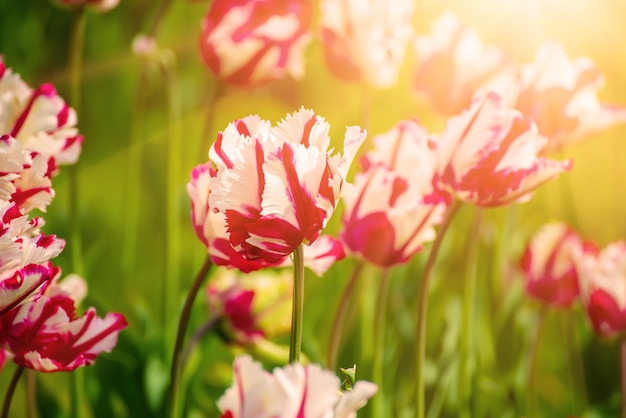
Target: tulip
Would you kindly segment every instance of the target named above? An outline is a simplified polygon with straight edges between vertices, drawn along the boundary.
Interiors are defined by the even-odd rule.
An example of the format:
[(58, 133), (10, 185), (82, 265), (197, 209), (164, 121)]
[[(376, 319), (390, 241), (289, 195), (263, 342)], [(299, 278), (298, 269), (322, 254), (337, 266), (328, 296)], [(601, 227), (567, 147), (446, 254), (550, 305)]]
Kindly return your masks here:
[(538, 156), (544, 151), (547, 140), (538, 133), (535, 125), (521, 116), (516, 110), (506, 108), (497, 93), (477, 93), (470, 108), (458, 116), (451, 118), (438, 142), (439, 170), (443, 186), (457, 198), (463, 201), (484, 207), (491, 207), (526, 201), (531, 198), (533, 191), (542, 184), (557, 177), (561, 173), (571, 169), (572, 160), (557, 161)]
[(576, 264), (580, 282), (581, 297), (589, 319), (596, 333), (603, 337), (612, 337), (623, 333), (626, 329), (626, 242), (619, 241), (610, 244), (598, 253), (592, 251), (582, 252), (576, 256)]
[(257, 116), (250, 116), (232, 123), (219, 135), (209, 154), (210, 159), (215, 165), (215, 176), (210, 178), (208, 206), (225, 217), (230, 244), (249, 261), (261, 259), (269, 263), (280, 262), (302, 244), (310, 245), (317, 239), (334, 211), (342, 189), (347, 171), (356, 152), (365, 138), (365, 132), (357, 127), (347, 127), (344, 143), (344, 154), (329, 155), (330, 139), (328, 135), (329, 125), (320, 117), (309, 110), (302, 109), (285, 118), (278, 126), (272, 127)]
[(433, 25), (431, 34), (427, 36), (419, 36), (415, 44), (419, 62), (414, 77), (416, 89), (428, 97), (437, 111), (445, 115), (455, 115), (471, 105), (473, 94), (480, 89), (486, 87), (501, 75), (511, 70), (508, 60), (504, 52), (496, 47), (484, 46), (478, 34), (472, 29), (462, 24), (455, 15), (447, 11)]
[(218, 401), (218, 406), (223, 413), (221, 418), (250, 418), (265, 417), (284, 418), (300, 416), (307, 417), (352, 418), (356, 416), (356, 411), (364, 405), (377, 391), (377, 385), (364, 381), (357, 382), (351, 391), (341, 393), (339, 379), (331, 372), (322, 369), (317, 365), (309, 365), (291, 364), (283, 368), (277, 368), (271, 373), (264, 371), (261, 365), (245, 354), (235, 359), (234, 366), (234, 383)]
[(437, 156), (433, 150), (434, 144), (423, 129), (415, 121), (403, 121), (389, 132), (375, 137), (376, 149), (366, 154), (363, 159), (367, 169), (356, 176), (354, 193), (345, 198), (346, 208), (342, 238), (348, 248), (373, 264), (384, 267), (406, 262), (421, 249), (424, 242), (433, 240), (435, 236), (434, 226), (441, 222), (446, 205), (443, 195), (439, 195), (435, 190), (434, 183), (437, 172)]
[(579, 294), (578, 277), (573, 257), (584, 248), (583, 242), (576, 232), (564, 224), (555, 222), (543, 226), (530, 240), (521, 259), (521, 267), (527, 277), (526, 290), (528, 294), (550, 305), (558, 307), (568, 307), (575, 301)]
[(396, 82), (408, 42), (413, 32), (411, 24), (414, 2), (410, 0), (398, 0), (394, 1), (378, 0), (369, 1), (355, 0), (323, 0), (321, 4), (322, 10), (322, 37), (326, 62), (333, 74), (343, 80), (360, 82), (382, 88), (391, 86)]
[(299, 79), (304, 73), (304, 50), (311, 38), (310, 32), (313, 9), (312, 4), (306, 0), (280, 0), (276, 1), (254, 0), (214, 0), (203, 22), (200, 43), (202, 56), (205, 62), (218, 79), (227, 84), (245, 87), (254, 86), (283, 78), (288, 75)]

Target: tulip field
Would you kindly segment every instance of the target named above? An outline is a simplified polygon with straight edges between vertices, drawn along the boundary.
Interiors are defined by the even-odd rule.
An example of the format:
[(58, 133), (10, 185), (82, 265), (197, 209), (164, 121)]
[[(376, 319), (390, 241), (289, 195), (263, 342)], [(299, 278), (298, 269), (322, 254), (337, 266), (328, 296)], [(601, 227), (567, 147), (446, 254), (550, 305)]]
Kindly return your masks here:
[(626, 418), (626, 88), (626, 4), (619, 0), (475, 0), (48, 0), (0, 1), (0, 418), (160, 418), (543, 417)]

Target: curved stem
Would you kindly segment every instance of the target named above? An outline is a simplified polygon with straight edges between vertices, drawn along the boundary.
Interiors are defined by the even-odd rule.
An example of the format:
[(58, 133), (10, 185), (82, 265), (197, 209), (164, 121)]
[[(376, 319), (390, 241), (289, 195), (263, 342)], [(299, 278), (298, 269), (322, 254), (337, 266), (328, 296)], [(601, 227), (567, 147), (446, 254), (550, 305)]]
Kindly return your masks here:
[(448, 211), (446, 217), (438, 230), (423, 272), (419, 290), (417, 309), (416, 352), (417, 350), (416, 367), (416, 401), (415, 410), (417, 418), (424, 418), (425, 414), (425, 392), (423, 376), (425, 357), (427, 314), (428, 286), (443, 237), (451, 222), (461, 206), (461, 202), (455, 201)]
[(21, 375), (24, 370), (24, 366), (18, 366), (13, 375), (6, 392), (3, 405), (2, 412), (0, 416), (2, 418), (8, 418), (9, 414), (10, 406), (13, 395), (18, 382)]
[(364, 265), (363, 261), (358, 261), (355, 267), (343, 293), (340, 300), (332, 327), (328, 350), (327, 361), (327, 368), (330, 370), (334, 370), (336, 366), (339, 344), (348, 304), (349, 298), (353, 291), (354, 286)]
[(527, 398), (527, 416), (531, 417), (536, 416), (535, 412), (535, 397), (532, 389), (535, 387), (535, 382), (539, 349), (543, 336), (546, 322), (549, 311), (547, 306), (542, 306), (539, 316), (539, 320), (536, 331), (535, 339), (531, 347), (531, 350), (529, 356), (529, 362)]
[(292, 324), (290, 341), (289, 362), (298, 362), (300, 358), (302, 339), (303, 306), (304, 298), (304, 269), (303, 248), (301, 244), (295, 250), (293, 254), (294, 277), (293, 290), (292, 315)]
[(374, 355), (372, 381), (379, 386), (379, 395), (372, 398), (373, 406), (372, 404), (373, 415), (377, 417), (383, 417), (385, 414), (383, 401), (385, 400), (383, 387), (384, 367), (385, 332), (386, 314), (386, 309), (389, 289), (391, 278), (390, 269), (386, 269), (380, 281), (376, 309), (374, 329), (374, 339), (373, 344), (375, 348)]
[(204, 280), (212, 266), (211, 258), (208, 255), (205, 261), (193, 282), (186, 299), (181, 314), (178, 327), (176, 340), (172, 358), (170, 378), (170, 384), (168, 396), (168, 416), (173, 418), (178, 415), (178, 389), (180, 377), (180, 357), (192, 307), (199, 290), (203, 284)]
[(180, 357), (180, 362), (183, 366), (186, 363), (188, 358), (193, 350), (208, 333), (212, 331), (219, 322), (221, 318), (218, 316), (214, 316), (206, 322), (191, 336)]

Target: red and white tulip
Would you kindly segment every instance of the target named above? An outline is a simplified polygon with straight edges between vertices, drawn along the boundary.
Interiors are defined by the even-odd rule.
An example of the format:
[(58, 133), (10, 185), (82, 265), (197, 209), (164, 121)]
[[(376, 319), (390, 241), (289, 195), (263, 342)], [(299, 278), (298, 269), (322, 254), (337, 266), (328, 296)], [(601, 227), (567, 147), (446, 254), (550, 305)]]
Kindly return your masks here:
[(434, 226), (441, 222), (446, 205), (444, 196), (437, 193), (434, 186), (437, 172), (437, 157), (433, 149), (435, 145), (424, 130), (415, 121), (403, 121), (390, 131), (375, 138), (376, 148), (365, 155), (363, 159), (366, 167), (364, 172), (357, 174), (355, 182), (355, 192), (345, 197), (346, 207), (343, 224), (342, 239), (350, 250), (372, 263), (382, 267), (387, 267), (408, 261), (410, 257), (422, 248), (423, 243), (435, 238)]
[(318, 365), (302, 365), (295, 362), (282, 368), (277, 368), (271, 373), (264, 371), (260, 363), (253, 361), (251, 357), (245, 355), (236, 358), (233, 366), (234, 383), (218, 401), (218, 406), (222, 412), (221, 418), (253, 418), (262, 417), (289, 418), (298, 416), (307, 417), (349, 418), (356, 417), (356, 413), (377, 391), (377, 385), (366, 381), (358, 381), (351, 391), (341, 393), (340, 388), (340, 381), (332, 372), (321, 369)]
[[(211, 163), (198, 165), (191, 171), (191, 180), (187, 186), (188, 193), (191, 199), (191, 210), (194, 229), (198, 237), (208, 249), (212, 262), (218, 265), (237, 269), (243, 272), (247, 273), (268, 267), (277, 267), (287, 265), (291, 262), (287, 255), (275, 262), (268, 262), (261, 258), (250, 260), (241, 253), (235, 250), (230, 242), (224, 213), (212, 211), (209, 205), (210, 180), (217, 173), (211, 167)], [(326, 235), (321, 235), (315, 242), (304, 248), (304, 264), (320, 277), (334, 262), (345, 258), (345, 252), (340, 241)]]
[(47, 162), (46, 172), (50, 175), (57, 173), (57, 165), (72, 164), (76, 162), (80, 154), (83, 138), (78, 132), (76, 128), (77, 119), (75, 111), (67, 105), (57, 93), (53, 85), (49, 84), (43, 84), (34, 90), (24, 83), (18, 75), (12, 73), (11, 69), (5, 66), (4, 62), (0, 58), (0, 126), (0, 136), (9, 135), (17, 139), (27, 151), (35, 152), (44, 156)]
[(344, 143), (344, 154), (330, 155), (328, 149), (330, 144), (329, 125), (310, 110), (303, 109), (288, 116), (274, 128), (257, 116), (250, 116), (232, 123), (219, 135), (209, 154), (210, 160), (215, 164), (216, 174), (210, 178), (209, 208), (224, 215), (230, 244), (248, 260), (262, 259), (269, 263), (280, 262), (302, 244), (310, 245), (317, 239), (334, 211), (342, 189), (347, 171), (356, 152), (365, 138), (365, 131), (355, 126), (347, 128)]
[(321, 4), (322, 10), (322, 37), (326, 61), (332, 73), (342, 80), (361, 82), (377, 87), (390, 87), (396, 82), (409, 40), (413, 33), (411, 22), (414, 6), (414, 2), (410, 0), (398, 0), (394, 1), (378, 0), (323, 0)]
[(486, 87), (504, 73), (512, 69), (504, 52), (498, 48), (491, 46), (484, 46), (479, 36), (473, 29), (462, 24), (454, 14), (446, 12), (433, 24), (431, 34), (427, 36), (419, 36), (415, 44), (419, 62), (414, 77), (414, 84), (417, 90), (428, 97), (437, 111), (445, 115), (455, 115), (465, 109), (471, 104), (473, 95), (480, 89)]
[(282, 0), (269, 2), (262, 0), (214, 0), (203, 22), (200, 40), (200, 47), (204, 60), (214, 74), (225, 83), (240, 86), (253, 86), (280, 79), (287, 75), (299, 79), (304, 73), (304, 51), (311, 38), (311, 26), (313, 7), (309, 0)]
[(591, 134), (604, 130), (619, 124), (626, 124), (626, 107), (599, 103), (597, 93), (603, 84), (603, 77), (594, 63), (589, 58), (579, 58), (571, 60), (561, 45), (555, 42), (547, 42), (538, 49), (534, 63), (521, 66), (518, 82), (518, 90), (514, 107), (522, 112), (524, 116), (534, 121), (538, 127), (540, 133), (549, 139), (544, 152), (555, 151), (569, 144), (581, 141)]
[(122, 314), (110, 313), (104, 318), (97, 317), (94, 308), (89, 308), (83, 316), (77, 318), (76, 307), (86, 295), (87, 287), (85, 281), (77, 275), (71, 275), (59, 282), (58, 273), (41, 297), (12, 310), (0, 318), (0, 343), (10, 354), (13, 361), (25, 367), (44, 372), (63, 371), (70, 371), (82, 366), (91, 364), (102, 351), (110, 352), (116, 343), (118, 333), (128, 325)]
[(592, 252), (582, 252), (576, 258), (576, 264), (580, 282), (581, 297), (589, 319), (596, 333), (603, 337), (612, 337), (618, 335), (623, 335), (626, 330), (626, 242), (621, 241), (610, 244), (598, 253)]
[(293, 274), (287, 270), (272, 271), (266, 270), (244, 274), (231, 270), (221, 270), (216, 277), (211, 280), (207, 288), (207, 299), (211, 316), (219, 318), (221, 335), (238, 344), (247, 344), (259, 338), (270, 337), (287, 333), (290, 329), (291, 323), (291, 299)]
[(569, 307), (577, 298), (579, 294), (578, 276), (575, 265), (574, 259), (580, 252), (584, 251), (585, 245), (577, 233), (564, 223), (554, 222), (543, 226), (529, 241), (521, 260), (521, 267), (526, 276), (526, 290), (528, 294), (550, 305), (558, 307)]
[(459, 115), (450, 119), (444, 132), (440, 137), (437, 145), (442, 183), (456, 198), (466, 202), (485, 207), (497, 206), (529, 200), (534, 190), (542, 184), (555, 178), (561, 173), (572, 168), (572, 160), (557, 161), (540, 157), (548, 141), (538, 133), (535, 125), (522, 117), (516, 110), (506, 108), (496, 93), (477, 94), (470, 108)]

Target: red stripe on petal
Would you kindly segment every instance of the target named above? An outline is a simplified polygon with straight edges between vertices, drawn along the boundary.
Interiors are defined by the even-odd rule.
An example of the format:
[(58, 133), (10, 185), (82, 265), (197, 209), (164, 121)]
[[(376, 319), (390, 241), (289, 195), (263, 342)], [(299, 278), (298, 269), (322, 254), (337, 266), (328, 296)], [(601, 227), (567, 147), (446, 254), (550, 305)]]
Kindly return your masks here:
[(214, 144), (214, 149), (216, 153), (221, 160), (228, 169), (232, 169), (234, 166), (233, 162), (230, 159), (223, 151), (222, 149), (223, 133), (219, 132), (216, 140)]
[(317, 117), (318, 116), (314, 115), (305, 123), (300, 143), (308, 148), (310, 145), (309, 136), (310, 138), (311, 131), (314, 125), (315, 125), (317, 121)]
[(323, 226), (323, 219), (326, 213), (318, 208), (314, 199), (310, 196), (300, 183), (295, 166), (294, 156), (294, 152), (290, 145), (285, 142), (280, 157), (285, 170), (287, 184), (289, 193), (289, 197), (294, 207), (295, 215), (300, 230), (303, 238), (308, 243), (313, 242), (319, 235)]

